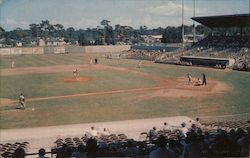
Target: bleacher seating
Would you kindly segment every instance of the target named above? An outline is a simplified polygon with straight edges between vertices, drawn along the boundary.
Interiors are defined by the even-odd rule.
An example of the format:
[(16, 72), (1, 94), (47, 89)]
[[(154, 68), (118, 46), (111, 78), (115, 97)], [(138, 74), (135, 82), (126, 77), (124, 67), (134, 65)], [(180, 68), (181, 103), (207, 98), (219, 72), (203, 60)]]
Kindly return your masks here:
[(29, 142), (18, 142), (11, 144), (12, 143), (0, 144), (0, 153), (2, 157), (12, 157), (12, 156), (18, 148), (20, 148), (24, 149), (25, 153), (29, 152), (28, 151), (29, 146)]
[[(70, 157), (75, 154), (81, 152), (87, 155), (91, 148), (96, 148), (95, 150), (91, 150), (96, 157), (123, 157), (140, 156), (142, 157), (147, 156), (158, 147), (158, 139), (163, 136), (166, 140), (167, 149), (175, 154), (176, 157), (180, 157), (181, 155), (186, 153), (187, 147), (193, 144), (199, 144), (199, 150), (196, 151), (199, 156), (204, 157), (242, 157), (249, 156), (250, 136), (250, 125), (249, 121), (237, 120), (228, 120), (224, 121), (213, 121), (189, 122), (188, 131), (185, 136), (181, 126), (168, 126), (168, 128), (162, 127), (157, 130), (154, 126), (155, 135), (150, 134), (150, 130), (145, 132), (141, 132), (138, 140), (128, 138), (126, 134), (115, 134), (92, 136), (87, 134), (77, 137), (58, 138), (54, 143), (54, 147), (50, 150), (52, 155), (57, 155), (58, 158), (63, 157)], [(8, 143), (4, 144), (0, 144), (0, 152), (2, 157), (12, 157), (15, 152), (18, 148), (23, 148), (26, 154), (29, 155), (28, 150), (29, 146), (29, 142), (17, 142), (12, 144)], [(245, 149), (249, 149), (247, 153)]]
[[(129, 155), (126, 155), (126, 150), (129, 146), (129, 142), (132, 142), (134, 148), (138, 149), (138, 155), (149, 155), (151, 151), (155, 150), (157, 147), (157, 140), (160, 136), (164, 136), (168, 143), (169, 149), (174, 143), (174, 147), (176, 151), (176, 154), (181, 154), (184, 150), (185, 146), (183, 144), (189, 144), (191, 140), (190, 136), (192, 133), (196, 133), (199, 142), (203, 147), (201, 152), (202, 156), (208, 157), (219, 156), (232, 156), (229, 154), (233, 154), (233, 156), (239, 156), (241, 155), (239, 142), (237, 140), (248, 138), (249, 140), (249, 130), (250, 126), (249, 122), (241, 121), (219, 121), (215, 122), (202, 122), (201, 127), (192, 126), (187, 134), (187, 138), (182, 136), (180, 128), (173, 128), (170, 130), (156, 130), (156, 136), (152, 139), (150, 138), (149, 131), (140, 133), (138, 141), (132, 139), (128, 139), (125, 134), (121, 134), (115, 135), (116, 134), (111, 134), (107, 136), (94, 137), (96, 140), (98, 148), (96, 155), (99, 157), (124, 157)], [(58, 149), (64, 147), (68, 148), (72, 148), (72, 152), (77, 150), (77, 146), (81, 145), (86, 146), (87, 142), (91, 138), (86, 135), (80, 138), (77, 137), (73, 138), (57, 139), (55, 142), (54, 155)], [(229, 134), (233, 131), (238, 134), (235, 137), (234, 146), (238, 146), (237, 150), (231, 151), (227, 148), (220, 150), (224, 152), (218, 152), (219, 149), (216, 145), (222, 134), (226, 134), (226, 137), (222, 139), (231, 139)], [(205, 144), (207, 143), (208, 138), (209, 140), (209, 144)]]

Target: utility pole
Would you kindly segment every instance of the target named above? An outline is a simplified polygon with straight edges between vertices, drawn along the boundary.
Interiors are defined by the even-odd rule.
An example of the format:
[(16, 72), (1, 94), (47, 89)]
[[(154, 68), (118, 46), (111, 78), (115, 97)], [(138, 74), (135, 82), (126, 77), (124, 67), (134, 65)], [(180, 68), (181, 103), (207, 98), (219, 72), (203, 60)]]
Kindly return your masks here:
[[(193, 19), (193, 43), (195, 43), (196, 39), (195, 25), (195, 21)], [(193, 17), (195, 17), (195, 0), (193, 0)]]
[(184, 0), (182, 0), (182, 49), (184, 49)]

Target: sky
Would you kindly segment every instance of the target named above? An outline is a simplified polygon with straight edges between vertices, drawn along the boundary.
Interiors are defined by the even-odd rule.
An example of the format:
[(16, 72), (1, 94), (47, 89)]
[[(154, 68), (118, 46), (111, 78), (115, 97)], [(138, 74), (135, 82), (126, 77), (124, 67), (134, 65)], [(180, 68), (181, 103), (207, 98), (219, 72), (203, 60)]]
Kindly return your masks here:
[[(29, 24), (35, 23), (37, 24), (44, 20), (49, 20), (51, 24), (62, 24), (65, 28), (72, 27), (79, 29), (93, 28), (100, 25), (100, 23), (104, 18), (112, 22), (109, 23), (113, 26), (117, 24), (131, 26), (134, 28), (138, 28), (142, 25), (146, 25), (148, 28), (152, 28), (172, 26), (180, 26), (182, 23), (182, 0), (0, 0), (0, 26), (7, 30), (7, 31), (12, 30), (18, 27), (25, 29), (29, 28)], [(195, 0), (195, 16), (206, 16), (232, 14), (240, 14), (249, 13), (249, 0)], [(184, 25), (190, 25), (193, 23), (190, 19), (193, 15), (193, 0), (184, 0)]]

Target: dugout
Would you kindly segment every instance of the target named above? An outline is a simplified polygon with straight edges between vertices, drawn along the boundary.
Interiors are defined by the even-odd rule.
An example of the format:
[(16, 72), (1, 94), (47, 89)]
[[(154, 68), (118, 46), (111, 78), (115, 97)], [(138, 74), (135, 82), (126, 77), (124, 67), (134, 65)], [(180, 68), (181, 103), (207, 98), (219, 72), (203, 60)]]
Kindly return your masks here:
[(201, 57), (191, 56), (181, 56), (180, 58), (180, 62), (183, 63), (190, 63), (190, 65), (198, 65), (214, 67), (219, 66), (223, 68), (230, 67), (234, 65), (235, 61), (234, 59), (220, 58)]

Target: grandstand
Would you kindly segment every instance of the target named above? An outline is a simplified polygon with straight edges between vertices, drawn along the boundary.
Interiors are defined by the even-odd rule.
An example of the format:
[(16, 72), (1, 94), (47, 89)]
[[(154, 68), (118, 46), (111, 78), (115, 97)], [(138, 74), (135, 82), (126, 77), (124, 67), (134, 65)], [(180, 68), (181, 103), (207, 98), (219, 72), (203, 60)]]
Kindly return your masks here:
[[(229, 68), (239, 70), (250, 71), (250, 43), (249, 41), (250, 37), (249, 32), (249, 28), (250, 14), (238, 14), (234, 15), (209, 16), (205, 17), (194, 17), (190, 19), (200, 23), (205, 26), (210, 28), (211, 30), (210, 34), (206, 37), (199, 41), (195, 43), (190, 47), (186, 47), (184, 51), (180, 49), (177, 49), (171, 52), (164, 53), (160, 52), (155, 52), (136, 50), (128, 52), (127, 58), (150, 60), (154, 61), (158, 63), (165, 63), (187, 65), (195, 65), (208, 66), (216, 68)], [(234, 65), (228, 64), (218, 63), (219, 58), (223, 58), (229, 61), (235, 61)], [(212, 61), (216, 64), (208, 64), (201, 61), (205, 59), (203, 57), (210, 58), (209, 61), (216, 60)], [(192, 62), (188, 61), (187, 55), (196, 58)]]
[[(200, 146), (200, 150), (190, 151), (193, 154), (197, 153), (199, 157), (244, 157), (249, 156), (248, 142), (249, 140), (250, 124), (249, 120), (241, 121), (237, 120), (223, 121), (212, 121), (201, 120), (197, 118), (195, 121), (186, 117), (174, 117), (170, 118), (163, 118), (143, 120), (135, 120), (114, 122), (98, 123), (95, 124), (95, 128), (88, 130), (91, 124), (79, 125), (73, 125), (72, 128), (66, 126), (62, 127), (69, 130), (63, 131), (57, 127), (40, 128), (39, 132), (32, 135), (38, 135), (47, 141), (50, 142), (49, 147), (46, 147), (44, 153), (51, 157), (76, 157), (76, 155), (81, 154), (97, 157), (136, 157), (146, 158), (152, 151), (157, 149), (159, 145), (158, 139), (163, 136), (169, 151), (173, 153), (176, 157), (180, 157), (182, 154), (187, 154), (186, 152), (185, 146), (189, 144)], [(35, 143), (37, 147), (44, 148), (43, 141), (34, 137), (30, 142), (24, 142), (6, 143), (0, 144), (0, 150), (2, 157), (13, 157), (21, 147), (25, 153), (26, 157), (37, 157), (38, 152), (33, 149)], [(14, 138), (16, 139), (24, 139), (27, 129), (21, 129), (15, 132), (20, 134)], [(97, 127), (104, 127), (107, 129), (112, 129), (111, 132), (106, 133)], [(10, 137), (3, 137), (6, 139), (10, 139), (11, 135), (13, 135), (13, 131), (9, 131), (9, 133), (2, 133), (5, 135)], [(131, 130), (128, 129), (132, 125), (139, 128), (132, 131), (137, 131), (131, 135)], [(49, 139), (46, 138), (46, 134), (50, 133)], [(183, 133), (184, 129), (187, 129), (187, 133)], [(145, 121), (149, 122), (142, 127)], [(81, 129), (87, 131), (82, 133)], [(168, 123), (163, 124), (163, 120)], [(72, 132), (74, 128), (76, 132)]]
[[(211, 28), (211, 33), (207, 37), (200, 41), (194, 44), (191, 49), (182, 53), (184, 54), (188, 54), (192, 56), (196, 56), (197, 60), (191, 63), (194, 65), (205, 65), (200, 62), (199, 57), (203, 57), (222, 58), (226, 58), (230, 59), (231, 58), (235, 60), (235, 64), (231, 68), (235, 69), (244, 70), (250, 70), (250, 54), (249, 50), (250, 46), (249, 39), (250, 14), (240, 14), (238, 15), (226, 15), (218, 16), (198, 17), (194, 17), (190, 19), (200, 23), (205, 26)], [(227, 31), (234, 28), (234, 31)], [(220, 29), (218, 32), (218, 28)], [(212, 65), (213, 67), (216, 65)]]

